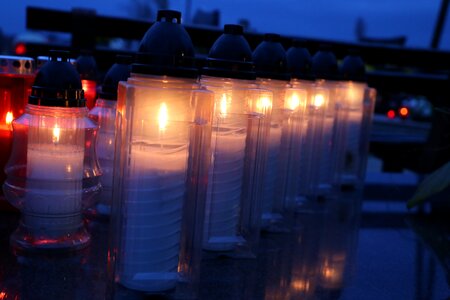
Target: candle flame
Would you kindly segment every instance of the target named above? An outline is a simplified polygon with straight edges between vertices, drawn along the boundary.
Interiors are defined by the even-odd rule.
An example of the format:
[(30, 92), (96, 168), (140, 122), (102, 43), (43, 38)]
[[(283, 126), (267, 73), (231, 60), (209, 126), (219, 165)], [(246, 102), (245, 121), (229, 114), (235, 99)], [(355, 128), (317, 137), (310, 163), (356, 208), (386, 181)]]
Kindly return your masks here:
[(60, 129), (56, 124), (55, 127), (53, 129), (53, 137), (52, 139), (53, 143), (58, 143), (60, 138)]
[(290, 97), (288, 99), (287, 104), (287, 108), (293, 110), (295, 110), (300, 104), (300, 100), (299, 96), (295, 93)]
[(11, 112), (7, 112), (5, 120), (6, 124), (9, 125), (12, 123), (13, 119), (13, 113)]
[(293, 280), (291, 284), (292, 286), (296, 291), (305, 292), (309, 291), (310, 287), (310, 282), (306, 280)]
[(222, 98), (220, 102), (220, 113), (224, 116), (228, 115), (227, 114), (227, 95), (224, 93), (222, 96)]
[(270, 98), (265, 96), (262, 96), (257, 103), (257, 108), (258, 112), (265, 113), (267, 109), (271, 108), (272, 106), (272, 102)]
[(70, 164), (66, 166), (66, 169), (67, 173), (71, 173), (72, 171), (72, 167)]
[(168, 121), (168, 111), (167, 106), (165, 102), (163, 102), (160, 106), (158, 116), (159, 131), (163, 131), (166, 129)]
[(319, 107), (323, 106), (325, 102), (324, 96), (321, 94), (316, 94), (314, 97), (314, 106)]

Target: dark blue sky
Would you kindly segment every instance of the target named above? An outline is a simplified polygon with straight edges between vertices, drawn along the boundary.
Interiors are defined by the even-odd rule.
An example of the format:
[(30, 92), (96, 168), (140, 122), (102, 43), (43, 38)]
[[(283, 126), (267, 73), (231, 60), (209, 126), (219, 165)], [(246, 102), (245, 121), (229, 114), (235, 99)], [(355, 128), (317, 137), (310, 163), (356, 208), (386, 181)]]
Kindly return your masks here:
[[(214, 0), (192, 0), (192, 12), (199, 8), (206, 10), (221, 9), (221, 23), (235, 23), (242, 18), (248, 18), (252, 27), (260, 32), (272, 32), (293, 36), (322, 38), (338, 40), (355, 41), (355, 22), (359, 17), (365, 20), (368, 35), (372, 37), (389, 37), (401, 35), (407, 35), (407, 47), (427, 47), (430, 43), (441, 0)], [(25, 6), (36, 6), (69, 10), (73, 7), (81, 7), (97, 9), (97, 14), (127, 17), (126, 7), (130, 0), (6, 0), (2, 0), (4, 9), (0, 10), (0, 28), (9, 35), (25, 32)], [(441, 43), (441, 48), (450, 50), (450, 20), (446, 24)], [(185, 0), (169, 0), (171, 9), (185, 10)]]

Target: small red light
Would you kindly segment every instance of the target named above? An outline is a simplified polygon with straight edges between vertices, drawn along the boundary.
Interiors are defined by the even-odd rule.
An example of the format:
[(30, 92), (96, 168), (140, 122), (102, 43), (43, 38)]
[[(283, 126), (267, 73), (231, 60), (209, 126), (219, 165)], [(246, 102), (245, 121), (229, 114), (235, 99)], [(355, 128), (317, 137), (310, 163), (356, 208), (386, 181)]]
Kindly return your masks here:
[(394, 110), (389, 110), (387, 113), (387, 117), (391, 119), (395, 118), (396, 114)]
[(26, 45), (22, 43), (18, 43), (15, 48), (15, 53), (18, 55), (23, 55), (25, 54), (27, 49), (26, 50)]
[(401, 109), (400, 107), (399, 114), (403, 117), (407, 117), (409, 113), (409, 112), (408, 108), (404, 107), (402, 107)]

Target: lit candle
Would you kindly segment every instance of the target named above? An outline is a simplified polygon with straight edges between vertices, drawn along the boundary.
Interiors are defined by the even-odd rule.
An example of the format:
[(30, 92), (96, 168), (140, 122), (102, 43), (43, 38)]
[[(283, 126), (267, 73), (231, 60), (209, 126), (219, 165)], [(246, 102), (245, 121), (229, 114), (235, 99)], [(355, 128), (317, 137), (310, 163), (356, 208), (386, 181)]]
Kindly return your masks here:
[(216, 103), (216, 109), (219, 113), (214, 123), (211, 143), (212, 155), (212, 159), (209, 172), (205, 219), (203, 248), (207, 250), (222, 251), (231, 250), (239, 240), (236, 235), (238, 223), (244, 167), (245, 147), (246, 131), (245, 127), (233, 127), (229, 124), (241, 124), (245, 116), (241, 116), (234, 114), (230, 114), (229, 109), (231, 101), (224, 92)]
[(180, 239), (182, 212), (182, 206), (185, 195), (186, 180), (186, 168), (188, 153), (188, 144), (173, 144), (166, 142), (172, 138), (169, 129), (172, 133), (183, 130), (177, 127), (176, 122), (169, 122), (170, 107), (163, 101), (159, 106), (156, 118), (159, 135), (159, 141), (153, 143), (145, 140), (140, 140), (133, 141), (130, 150), (129, 175), (124, 182), (123, 203), (126, 208), (124, 212), (126, 221), (122, 228), (124, 236), (123, 243), (123, 263), (120, 271), (121, 283), (129, 288), (150, 291), (164, 291), (175, 287), (177, 280), (178, 257), (180, 249)]

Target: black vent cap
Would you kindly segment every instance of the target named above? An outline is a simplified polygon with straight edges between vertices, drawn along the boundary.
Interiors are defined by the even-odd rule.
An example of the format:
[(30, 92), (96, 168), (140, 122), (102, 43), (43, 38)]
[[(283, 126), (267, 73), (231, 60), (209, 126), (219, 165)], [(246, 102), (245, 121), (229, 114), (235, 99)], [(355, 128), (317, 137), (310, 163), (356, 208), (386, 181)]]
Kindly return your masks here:
[(84, 97), (84, 93), (82, 88), (80, 76), (72, 64), (68, 63), (69, 57), (69, 52), (65, 51), (58, 51), (52, 50), (49, 55), (50, 59), (39, 71), (36, 76), (28, 102), (30, 104), (43, 106), (60, 107), (85, 107), (86, 101)]
[(228, 78), (253, 80), (256, 79), (256, 74), (254, 70), (254, 66), (252, 60), (252, 51), (247, 41), (243, 35), (243, 27), (239, 25), (229, 24), (224, 25), (224, 32), (214, 43), (209, 52), (205, 67), (201, 71), (203, 75)]
[(195, 53), (193, 45), (189, 35), (181, 24), (181, 12), (170, 10), (159, 10), (157, 16), (157, 20), (146, 33), (141, 41), (135, 61), (131, 67), (131, 72), (134, 73), (193, 78), (198, 77), (198, 71), (195, 67), (194, 62)]

